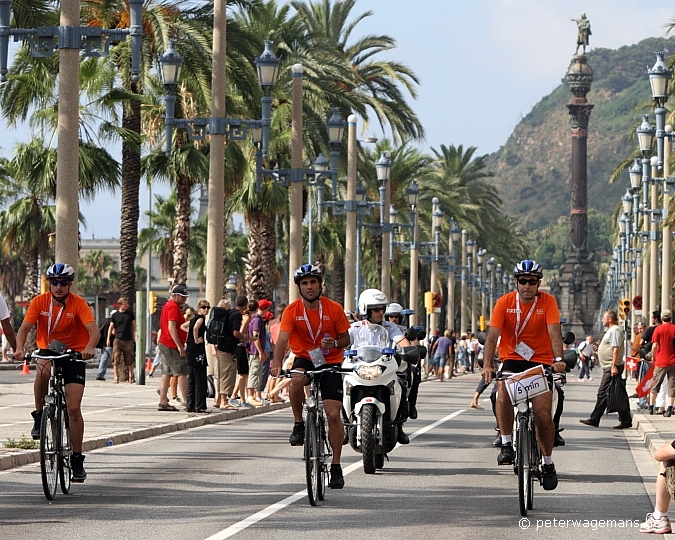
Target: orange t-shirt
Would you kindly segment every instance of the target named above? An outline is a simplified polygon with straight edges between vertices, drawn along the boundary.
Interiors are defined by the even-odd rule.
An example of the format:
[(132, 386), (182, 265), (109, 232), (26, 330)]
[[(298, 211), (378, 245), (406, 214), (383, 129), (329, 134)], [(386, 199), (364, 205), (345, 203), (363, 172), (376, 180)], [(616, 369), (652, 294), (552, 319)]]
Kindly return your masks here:
[(534, 305), (534, 310), (528, 321), (516, 339), (516, 331), (517, 318), (516, 299), (517, 292), (512, 292), (501, 297), (495, 305), (490, 322), (490, 327), (495, 327), (501, 329), (499, 351), (500, 361), (509, 360), (525, 361), (524, 357), (515, 352), (516, 346), (521, 341), (535, 351), (530, 361), (551, 365), (554, 357), (547, 325), (560, 323), (560, 316), (555, 298), (550, 294), (543, 292), (538, 293), (537, 301), (529, 304), (520, 303), (520, 322), (521, 328), (531, 310)]
[[(83, 298), (73, 293), (69, 293), (64, 309), (56, 302), (52, 302), (52, 294), (48, 292), (37, 296), (31, 301), (23, 322), (28, 322), (37, 325), (36, 341), (39, 348), (46, 349), (51, 341), (56, 340), (66, 344), (70, 348), (75, 351), (80, 352), (86, 348), (90, 338), (89, 332), (86, 328), (87, 324), (95, 320), (90, 308)], [(47, 328), (51, 311), (51, 329)]]
[[(296, 357), (310, 359), (309, 351), (316, 348), (321, 348), (321, 341), (324, 334), (328, 334), (331, 338), (336, 339), (341, 335), (349, 331), (350, 324), (345, 315), (341, 304), (320, 296), (322, 315), (322, 322), (319, 318), (320, 309), (306, 310), (302, 299), (295, 300), (284, 310), (281, 321), (281, 331), (289, 333), (289, 347)], [(341, 364), (343, 359), (343, 348), (330, 348), (328, 353), (324, 355), (327, 364)], [(308, 328), (304, 313), (311, 328), (311, 334)], [(314, 340), (310, 337), (314, 334)]]

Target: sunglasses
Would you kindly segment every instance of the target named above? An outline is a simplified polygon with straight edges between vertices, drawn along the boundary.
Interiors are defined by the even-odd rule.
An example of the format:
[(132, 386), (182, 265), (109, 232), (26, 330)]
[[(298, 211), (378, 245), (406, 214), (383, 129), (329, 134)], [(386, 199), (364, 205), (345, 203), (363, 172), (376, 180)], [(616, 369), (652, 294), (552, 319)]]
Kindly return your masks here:
[(387, 309), (384, 307), (375, 307), (373, 308), (369, 308), (374, 312), (383, 312)]
[(53, 286), (58, 286), (65, 287), (70, 285), (72, 283), (68, 280), (49, 279), (49, 283)]
[(211, 307), (209, 306), (201, 306), (200, 309), (202, 309), (207, 310), (207, 311), (211, 309)]
[(521, 285), (529, 285), (533, 286), (538, 284), (539, 280), (537, 279), (528, 279), (520, 278), (516, 281)]

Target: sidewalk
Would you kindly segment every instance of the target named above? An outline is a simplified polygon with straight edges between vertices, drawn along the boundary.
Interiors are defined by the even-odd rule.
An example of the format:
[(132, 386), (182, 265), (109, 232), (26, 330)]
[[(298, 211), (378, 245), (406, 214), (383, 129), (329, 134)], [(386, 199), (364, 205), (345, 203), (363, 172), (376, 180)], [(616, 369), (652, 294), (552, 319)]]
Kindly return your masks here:
[[(256, 408), (246, 408), (235, 411), (222, 411), (212, 408), (213, 399), (206, 400), (213, 413), (190, 418), (183, 408), (178, 412), (165, 412), (156, 410), (159, 400), (157, 392), (160, 377), (147, 378), (144, 386), (126, 383), (114, 384), (109, 371), (107, 381), (95, 381), (95, 372), (88, 371), (85, 394), (83, 399), (82, 408), (85, 424), (84, 452), (111, 444), (119, 444), (171, 432), (263, 413), (291, 406), (286, 403), (274, 404)], [(29, 440), (33, 421), (30, 414), (34, 408), (33, 389), (34, 372), (26, 376), (26, 382), (2, 385), (0, 396), (0, 442), (4, 445), (9, 437), (17, 441), (24, 435)], [(6, 469), (39, 461), (39, 450), (20, 450), (1, 446), (0, 451), (0, 470)]]

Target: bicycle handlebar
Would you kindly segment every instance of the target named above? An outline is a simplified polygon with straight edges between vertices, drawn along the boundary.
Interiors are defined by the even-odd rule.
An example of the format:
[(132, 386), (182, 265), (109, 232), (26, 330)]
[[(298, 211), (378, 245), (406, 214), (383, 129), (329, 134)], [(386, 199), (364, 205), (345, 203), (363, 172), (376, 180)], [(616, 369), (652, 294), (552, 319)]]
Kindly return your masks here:
[(87, 362), (82, 359), (82, 353), (70, 350), (65, 353), (58, 355), (43, 356), (35, 353), (27, 354), (24, 358), (28, 361), (35, 359), (48, 360), (54, 360), (69, 359), (70, 361), (81, 362)]
[(296, 369), (284, 370), (280, 370), (279, 374), (277, 378), (290, 378), (295, 375), (301, 376), (299, 375), (305, 376), (311, 379), (316, 377), (322, 374), (327, 372), (344, 373), (354, 373), (352, 368), (345, 369), (338, 365), (333, 366), (331, 365), (316, 370), (310, 371), (305, 371)]

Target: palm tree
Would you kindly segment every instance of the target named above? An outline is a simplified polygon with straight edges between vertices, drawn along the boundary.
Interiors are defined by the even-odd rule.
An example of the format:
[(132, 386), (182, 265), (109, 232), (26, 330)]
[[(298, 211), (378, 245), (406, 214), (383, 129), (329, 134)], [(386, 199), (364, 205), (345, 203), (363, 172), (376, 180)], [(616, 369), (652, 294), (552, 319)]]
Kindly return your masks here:
[(93, 250), (80, 259), (80, 265), (78, 265), (78, 284), (85, 295), (97, 295), (115, 288), (116, 283), (114, 278), (116, 273), (112, 271), (114, 266), (114, 262), (112, 256), (100, 250)]
[(151, 257), (153, 253), (159, 255), (160, 265), (163, 277), (169, 277), (172, 273), (174, 264), (173, 259), (173, 231), (175, 226), (176, 194), (174, 190), (168, 198), (160, 195), (155, 195), (155, 201), (154, 210), (147, 210), (146, 215), (150, 218), (151, 227), (142, 229), (138, 236), (138, 252), (140, 256), (148, 252)]

